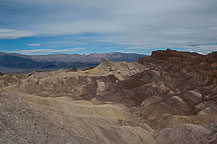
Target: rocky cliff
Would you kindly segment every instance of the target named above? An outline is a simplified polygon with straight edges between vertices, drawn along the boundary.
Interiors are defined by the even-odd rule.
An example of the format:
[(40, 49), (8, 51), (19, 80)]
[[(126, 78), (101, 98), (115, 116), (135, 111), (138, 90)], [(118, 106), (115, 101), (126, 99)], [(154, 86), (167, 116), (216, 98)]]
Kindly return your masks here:
[[(211, 76), (217, 77), (217, 52), (213, 52), (207, 55), (203, 55), (193, 52), (180, 52), (173, 50), (168, 49), (165, 51), (153, 51), (151, 57), (149, 57), (149, 59), (156, 60), (160, 60), (164, 62), (172, 64), (177, 65), (184, 68), (192, 71), (193, 70), (197, 72), (207, 74)], [(141, 62), (145, 59), (143, 58), (139, 60)]]

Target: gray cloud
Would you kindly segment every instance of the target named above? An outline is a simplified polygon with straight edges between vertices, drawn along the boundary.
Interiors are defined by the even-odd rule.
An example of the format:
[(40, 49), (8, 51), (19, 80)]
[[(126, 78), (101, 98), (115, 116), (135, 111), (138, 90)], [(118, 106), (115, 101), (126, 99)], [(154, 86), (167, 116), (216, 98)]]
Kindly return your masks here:
[(7, 29), (1, 29), (0, 27), (0, 39), (16, 39), (22, 37), (29, 37), (35, 35), (33, 33), (26, 31), (19, 30)]
[[(18, 37), (27, 36), (32, 34), (41, 35), (52, 35), (75, 34), (90, 32), (104, 34), (101, 38), (94, 41), (108, 42), (122, 45), (128, 48), (133, 47), (137, 49), (172, 48), (184, 48), (190, 45), (198, 45), (202, 46), (216, 43), (217, 31), (217, 0), (184, 0), (180, 1), (168, 0), (111, 0), (41, 0), (11, 0), (9, 1), (3, 1), (0, 5), (0, 26), (10, 29), (23, 30), (28, 31), (28, 33), (20, 34), (14, 34)], [(203, 50), (199, 47), (190, 47), (196, 51), (202, 51), (213, 50), (205, 46)], [(0, 33), (0, 38), (8, 38), (7, 33), (5, 35)], [(13, 12), (9, 11), (9, 8), (13, 8)]]
[(26, 44), (29, 46), (38, 47), (42, 45), (38, 43), (33, 43), (35, 44)]

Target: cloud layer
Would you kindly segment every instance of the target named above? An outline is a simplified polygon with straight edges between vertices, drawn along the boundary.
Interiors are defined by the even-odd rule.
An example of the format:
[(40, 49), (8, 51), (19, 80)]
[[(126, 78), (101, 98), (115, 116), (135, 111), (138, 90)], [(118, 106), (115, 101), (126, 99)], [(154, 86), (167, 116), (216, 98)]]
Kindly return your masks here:
[(195, 51), (199, 51), (200, 46), (214, 44), (214, 48), (215, 46), (217, 34), (217, 0), (183, 0), (181, 1), (167, 0), (107, 0), (32, 0), (12, 0), (8, 1), (2, 1), (0, 5), (0, 28), (6, 28), (4, 29), (0, 29), (0, 39), (7, 38), (16, 38), (36, 35), (39, 36), (80, 34), (83, 33), (89, 33), (104, 34), (93, 41), (100, 42), (112, 43), (125, 46), (129, 49), (137, 51), (147, 49), (170, 48), (182, 48), (189, 47)]
[(27, 50), (23, 50), (13, 51), (14, 53), (18, 53), (28, 55), (43, 55), (57, 53), (74, 53), (80, 50), (82, 50), (85, 48), (71, 48), (67, 49), (39, 49)]
[(29, 46), (38, 47), (42, 45), (40, 44), (37, 43), (33, 44), (26, 44)]
[(0, 29), (0, 40), (3, 39), (16, 39), (22, 37), (29, 37), (35, 35), (31, 32), (19, 30), (7, 29), (1, 29), (1, 26)]

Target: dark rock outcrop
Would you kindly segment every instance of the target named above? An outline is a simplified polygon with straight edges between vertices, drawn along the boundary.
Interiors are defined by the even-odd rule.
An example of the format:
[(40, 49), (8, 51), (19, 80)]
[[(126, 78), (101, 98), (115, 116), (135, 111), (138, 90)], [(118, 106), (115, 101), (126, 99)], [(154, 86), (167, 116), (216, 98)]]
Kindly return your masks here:
[[(217, 52), (213, 52), (207, 55), (201, 55), (197, 53), (193, 52), (180, 52), (173, 50), (168, 49), (165, 51), (156, 51), (152, 52), (150, 59), (158, 60), (162, 60), (165, 62), (163, 63), (168, 63), (173, 64), (182, 68), (184, 68), (187, 70), (194, 71), (199, 73), (204, 74), (215, 77), (217, 77)], [(142, 62), (143, 60), (144, 59), (140, 59), (139, 62)]]
[(0, 71), (0, 76), (3, 76), (5, 74), (1, 72)]

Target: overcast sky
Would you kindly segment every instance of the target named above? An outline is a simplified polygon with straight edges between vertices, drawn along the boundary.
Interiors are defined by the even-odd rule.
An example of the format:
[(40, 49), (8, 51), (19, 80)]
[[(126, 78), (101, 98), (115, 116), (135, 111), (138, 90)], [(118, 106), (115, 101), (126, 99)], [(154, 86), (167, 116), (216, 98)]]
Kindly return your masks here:
[(153, 50), (170, 48), (185, 51), (193, 51), (205, 54), (213, 51), (217, 51), (217, 0), (0, 0), (0, 51), (9, 52), (16, 52), (24, 54), (40, 54), (63, 53), (74, 53), (87, 54), (97, 52), (128, 52), (148, 54)]

